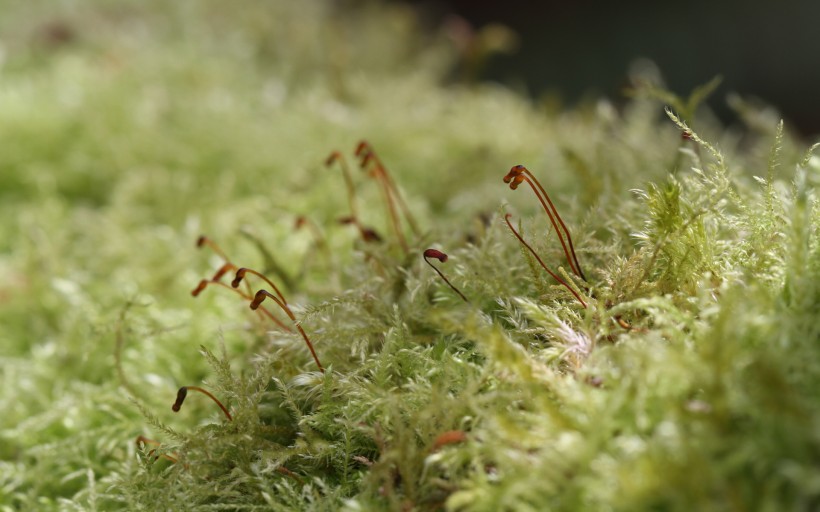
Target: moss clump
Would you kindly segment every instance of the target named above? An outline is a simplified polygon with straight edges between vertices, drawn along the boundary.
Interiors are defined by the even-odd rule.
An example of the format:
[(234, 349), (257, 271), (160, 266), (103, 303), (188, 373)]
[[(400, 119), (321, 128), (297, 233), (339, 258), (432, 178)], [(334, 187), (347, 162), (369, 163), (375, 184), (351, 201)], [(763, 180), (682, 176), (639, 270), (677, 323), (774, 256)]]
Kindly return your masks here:
[[(330, 510), (498, 510), (813, 509), (820, 499), (819, 441), (820, 217), (816, 194), (820, 160), (778, 122), (734, 100), (748, 127), (741, 133), (720, 127), (698, 105), (713, 83), (683, 100), (645, 83), (621, 110), (604, 101), (561, 113), (544, 110), (507, 90), (486, 85), (441, 85), (457, 57), (447, 45), (420, 37), (413, 13), (363, 1), (342, 12), (329, 3), (119, 2), (101, 0), (55, 10), (11, 3), (4, 8), (0, 94), (0, 324), (0, 409), (0, 504), (7, 509)], [(189, 291), (224, 263), (220, 255), (193, 246), (205, 231), (234, 264), (262, 270), (278, 285), (325, 368), (321, 372), (293, 323), (268, 299), (261, 305), (282, 320), (282, 327), (248, 309), (250, 295), (268, 286), (253, 278), (247, 299), (214, 284), (193, 300)], [(366, 136), (397, 186), (394, 196), (372, 175), (351, 168), (360, 222), (384, 238), (376, 244), (337, 220), (351, 214), (343, 175), (323, 164), (333, 150), (354, 162), (354, 147)], [(538, 201), (501, 183), (507, 169), (523, 162), (546, 188), (570, 231), (584, 279), (576, 273)], [(204, 396), (189, 397), (178, 414), (169, 410), (179, 386), (202, 386), (228, 407), (230, 420)], [(422, 232), (415, 235), (395, 202), (403, 243), (382, 200), (402, 196)], [(467, 302), (424, 263), (421, 253), (430, 246), (450, 255), (439, 267)], [(509, 211), (513, 226), (533, 249), (524, 248), (503, 221)], [(542, 269), (534, 253), (567, 285), (561, 285)]]

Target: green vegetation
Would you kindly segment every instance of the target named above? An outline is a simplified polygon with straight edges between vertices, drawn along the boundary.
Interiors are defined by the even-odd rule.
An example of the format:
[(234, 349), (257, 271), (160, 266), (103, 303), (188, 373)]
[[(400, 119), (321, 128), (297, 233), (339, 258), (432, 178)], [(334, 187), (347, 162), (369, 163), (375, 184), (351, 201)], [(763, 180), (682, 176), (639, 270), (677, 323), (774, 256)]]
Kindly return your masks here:
[[(353, 1), (342, 12), (327, 2), (113, 1), (47, 3), (1, 0), (0, 29), (0, 510), (809, 510), (820, 506), (820, 307), (820, 159), (770, 114), (733, 99), (744, 128), (724, 129), (698, 104), (715, 85), (711, 83), (682, 100), (640, 76), (630, 102), (618, 109), (605, 100), (562, 113), (537, 105), (502, 87), (445, 81), (462, 57), (444, 40), (422, 35), (412, 12), (390, 5)], [(213, 285), (194, 299), (189, 292), (225, 262), (197, 238), (204, 232), (236, 264), (265, 272), (281, 289), (326, 370), (320, 372), (305, 342), (270, 297), (262, 303), (286, 328), (248, 309), (250, 300)], [(586, 282), (579, 277), (529, 185), (512, 192), (501, 180), (515, 164), (524, 164), (548, 191), (569, 230)], [(361, 138), (370, 141), (421, 229), (416, 236), (395, 204), (407, 251), (389, 220), (378, 171), (360, 172), (354, 151)], [(384, 242), (364, 241), (353, 224), (338, 223), (352, 214), (341, 168), (324, 163), (333, 150), (350, 163), (360, 224), (376, 229)], [(180, 386), (202, 386), (227, 406), (231, 420), (206, 396), (191, 392), (178, 413), (170, 407)], [(446, 263), (429, 258), (469, 302), (463, 300), (421, 258), (431, 246), (450, 255)], [(549, 276), (503, 221), (509, 212), (511, 224), (565, 286)], [(249, 274), (250, 292), (270, 287)]]

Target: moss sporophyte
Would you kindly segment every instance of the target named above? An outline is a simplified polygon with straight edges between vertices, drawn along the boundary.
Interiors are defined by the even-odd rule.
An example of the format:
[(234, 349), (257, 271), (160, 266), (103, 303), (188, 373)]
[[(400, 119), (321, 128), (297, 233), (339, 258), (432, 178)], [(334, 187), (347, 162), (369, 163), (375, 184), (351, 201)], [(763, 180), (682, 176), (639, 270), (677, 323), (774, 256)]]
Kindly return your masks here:
[(174, 412), (179, 412), (182, 405), (187, 396), (188, 390), (196, 391), (208, 397), (217, 404), (229, 421), (233, 421), (233, 418), (227, 408), (211, 393), (205, 389), (197, 386), (183, 386), (178, 391), (176, 400), (171, 407)]
[[(516, 469), (514, 477), (528, 479), (530, 467), (517, 459), (529, 457), (540, 476), (563, 464), (565, 452), (554, 456), (546, 440), (556, 440), (553, 430), (569, 432), (563, 440), (583, 440), (576, 434), (583, 424), (562, 413), (581, 401), (596, 425), (604, 422), (615, 440), (611, 453), (621, 453), (622, 428), (636, 442), (644, 443), (643, 431), (623, 420), (611, 420), (613, 409), (600, 404), (644, 399), (624, 392), (622, 374), (643, 360), (641, 384), (666, 379), (645, 354), (654, 348), (640, 336), (655, 322), (674, 308), (684, 320), (700, 314), (677, 308), (667, 297), (647, 297), (657, 266), (685, 258), (694, 243), (686, 239), (668, 255), (661, 250), (677, 234), (696, 226), (682, 203), (685, 189), (672, 179), (671, 193), (650, 203), (648, 226), (658, 217), (666, 223), (627, 259), (619, 256), (627, 241), (608, 250), (616, 264), (595, 266), (601, 281), (588, 282), (580, 261), (585, 254), (602, 254), (601, 246), (576, 248), (570, 228), (578, 223), (563, 218), (544, 186), (524, 165), (514, 165), (502, 179), (513, 191), (526, 182), (548, 219), (548, 241), (556, 254), (552, 263), (511, 213), (501, 213), (505, 224), (476, 238), (452, 237), (429, 247), (430, 234), (421, 234), (384, 165), (368, 143), (356, 148), (358, 163), (376, 182), (371, 194), (384, 200), (384, 238), (369, 235), (362, 218), (374, 211), (356, 198), (356, 184), (341, 154), (334, 151), (325, 163), (341, 166), (348, 194), (349, 213), (342, 222), (357, 227), (352, 258), (362, 271), (380, 271), (362, 282), (354, 271), (344, 276), (365, 292), (332, 298), (297, 315), (284, 293), (296, 289), (268, 270), (264, 273), (235, 263), (219, 245), (203, 235), (196, 242), (220, 257), (216, 269), (191, 292), (195, 297), (211, 286), (229, 290), (260, 315), (263, 327), (274, 323), (276, 353), (253, 354), (264, 363), (236, 378), (228, 360), (209, 359), (218, 376), (215, 394), (225, 398), (225, 406), (203, 387), (181, 387), (173, 407), (178, 412), (189, 390), (210, 396), (229, 420), (206, 426), (180, 444), (163, 450), (158, 442), (141, 436), (138, 441), (153, 461), (163, 458), (192, 485), (210, 484), (244, 464), (250, 468), (253, 487), (267, 470), (266, 488), (315, 496), (318, 481), (342, 482), (344, 498), (400, 509), (437, 510), (474, 497), (468, 493), (501, 474), (482, 494), (493, 493), (511, 481), (503, 472)], [(727, 357), (721, 356), (714, 387), (705, 391), (696, 379), (679, 394), (653, 395), (651, 407), (662, 400), (677, 401), (676, 415), (700, 414), (704, 425), (720, 414), (732, 414), (721, 404), (722, 378), (733, 371)], [(652, 334), (671, 339), (665, 350), (690, 350), (677, 334), (702, 327), (692, 320), (667, 328), (658, 321)], [(315, 232), (315, 246), (335, 247), (347, 236), (320, 238), (321, 228), (300, 217), (296, 224)], [(423, 291), (442, 280), (450, 309), (445, 310)], [(702, 331), (703, 347), (723, 347), (726, 331)], [(530, 279), (514, 279), (522, 267), (511, 262), (519, 247), (532, 272)], [(597, 315), (604, 314), (631, 335), (618, 339)], [(620, 316), (642, 308), (646, 311), (634, 328)], [(599, 340), (626, 341), (592, 356)], [(505, 265), (516, 272), (500, 272), (497, 280), (486, 279), (482, 267), (506, 270)], [(466, 263), (448, 267), (451, 257), (439, 247), (465, 258)], [(508, 229), (517, 242), (499, 243), (497, 235)], [(574, 475), (589, 465), (586, 459), (565, 469)], [(486, 412), (477, 402), (497, 400), (497, 409)], [(534, 399), (523, 407), (509, 405), (523, 395)], [(336, 308), (351, 308), (352, 315), (323, 314)], [(535, 437), (515, 447), (522, 431)], [(684, 131), (686, 140), (699, 141), (696, 132)], [(703, 304), (712, 307), (719, 299), (705, 296)], [(426, 274), (418, 255), (437, 275)], [(526, 296), (535, 288), (541, 292), (536, 300)], [(696, 203), (690, 211), (712, 212)], [(575, 477), (555, 477), (570, 486)], [(538, 398), (544, 389), (552, 395), (547, 401)], [(495, 373), (492, 391), (485, 376)], [(707, 367), (710, 359), (697, 359), (697, 365)], [(497, 447), (512, 446), (510, 457)], [(459, 480), (467, 471), (475, 480)], [(303, 348), (302, 341), (312, 356), (312, 365)], [(672, 371), (679, 362), (667, 360)], [(554, 229), (559, 242), (549, 239)], [(314, 330), (318, 318), (325, 325)]]
[[(175, 412), (179, 412), (187, 396), (189, 390), (203, 394), (212, 400), (221, 410), (229, 422), (233, 421), (233, 417), (223, 403), (207, 390), (198, 386), (184, 386), (179, 388), (176, 399), (170, 408)], [(147, 456), (156, 458), (161, 457), (173, 463), (179, 463), (179, 456), (173, 456), (163, 452), (155, 457), (157, 451), (162, 444), (158, 441), (141, 435), (136, 438), (136, 443), (138, 447), (143, 447), (147, 445), (155, 446), (147, 454)], [(188, 467), (186, 463), (185, 467)]]
[(401, 246), (407, 252), (409, 250), (397, 212), (396, 203), (400, 207), (407, 223), (416, 237), (420, 236), (420, 231), (414, 218), (383, 163), (370, 144), (366, 141), (361, 141), (356, 148), (355, 154), (360, 160), (360, 167), (379, 183), (394, 230)]
[[(176, 399), (170, 408), (175, 412), (179, 412), (188, 394), (188, 391), (195, 391), (204, 395), (211, 399), (221, 410), (229, 422), (233, 422), (233, 418), (227, 407), (209, 391), (199, 386), (183, 386), (179, 388)], [(155, 447), (147, 452), (147, 456), (156, 459), (161, 457), (173, 463), (179, 463), (179, 457), (165, 453), (156, 454), (161, 445), (159, 441), (141, 435), (136, 438), (137, 447), (143, 447), (147, 445)], [(281, 464), (274, 471), (291, 478), (302, 484), (305, 482), (297, 475)], [(187, 463), (183, 465), (186, 470), (190, 469)]]
[(347, 194), (350, 213), (348, 216), (344, 216), (338, 219), (339, 224), (351, 224), (356, 227), (362, 240), (366, 242), (381, 242), (382, 238), (375, 229), (363, 225), (359, 217), (356, 194), (356, 190), (350, 170), (343, 155), (337, 151), (333, 151), (325, 161), (325, 165), (329, 167), (338, 162), (343, 174)]
[[(710, 103), (734, 118), (728, 130), (701, 100), (716, 81), (680, 100), (661, 88), (661, 72), (641, 60), (623, 73), (636, 92), (628, 100), (586, 97), (575, 106), (539, 105), (504, 85), (453, 81), (474, 47), (492, 45), (497, 33), (447, 19), (432, 37), (421, 18), (400, 2), (311, 0), (262, 2), (89, 0), (81, 2), (3, 2), (0, 103), (0, 327), (0, 511), (109, 510), (215, 511), (220, 510), (491, 512), (498, 510), (815, 510), (820, 508), (820, 343), (820, 146), (809, 147), (797, 127), (779, 123), (778, 107), (736, 94)], [(54, 46), (39, 37), (56, 19), (77, 37)], [(786, 68), (772, 73), (788, 82)]]
[[(305, 342), (319, 370), (324, 373), (324, 369), (308, 336), (298, 322), (285, 297), (277, 286), (266, 276), (260, 272), (249, 268), (238, 268), (228, 261), (218, 270), (210, 280), (202, 280), (192, 292), (192, 296), (198, 296), (209, 284), (215, 284), (231, 290), (249, 302), (250, 309), (261, 312), (280, 327), (289, 332), (294, 332), (267, 309), (260, 305), (266, 298), (270, 298), (288, 317), (293, 323)], [(274, 291), (275, 295), (265, 289), (261, 289), (254, 292), (245, 278), (249, 274), (261, 279)], [(235, 276), (229, 287), (219, 280), (226, 272), (236, 269)], [(223, 252), (212, 242), (206, 237), (202, 236), (199, 240), (206, 240), (212, 246), (217, 248), (217, 253), (225, 257)], [(240, 291), (239, 287), (244, 279), (248, 292)], [(203, 244), (198, 242), (199, 247)]]
[(570, 233), (550, 198), (540, 183), (528, 169), (522, 165), (516, 165), (510, 169), (503, 179), (504, 183), (508, 183), (511, 190), (516, 190), (523, 181), (528, 183), (541, 204), (555, 230), (563, 249), (570, 267), (575, 274), (583, 280), (587, 281), (580, 267)]
[[(585, 283), (587, 281), (579, 263), (570, 232), (545, 189), (530, 171), (524, 165), (516, 165), (504, 176), (503, 181), (509, 185), (510, 189), (516, 190), (521, 183), (526, 182), (533, 191), (547, 215), (558, 237), (568, 264), (572, 272)], [(546, 265), (530, 244), (526, 242), (510, 221), (512, 214), (506, 213), (505, 220), (507, 226), (519, 242), (536, 260), (543, 269), (561, 285), (569, 291), (582, 306), (586, 309), (588, 305), (577, 291), (565, 280), (560, 277)], [(615, 315), (614, 320), (621, 327), (630, 331), (633, 327), (619, 315)], [(587, 286), (583, 283), (582, 290), (590, 296), (594, 297)]]
[[(256, 311), (284, 332), (292, 333), (298, 330), (320, 373), (324, 373), (325, 369), (310, 338), (296, 317), (280, 287), (264, 274), (251, 268), (236, 265), (222, 248), (207, 236), (197, 238), (197, 247), (208, 247), (222, 260), (222, 264), (209, 279), (203, 279), (191, 293), (195, 298), (211, 285), (230, 290), (247, 303), (250, 309)], [(406, 255), (410, 246), (405, 235), (404, 223), (415, 237), (420, 237), (420, 230), (383, 163), (368, 142), (362, 142), (355, 148), (360, 166), (376, 181), (385, 204), (390, 227), (394, 233), (393, 246), (398, 246)], [(582, 283), (586, 280), (577, 257), (570, 232), (544, 188), (526, 167), (517, 164), (503, 179), (514, 190), (525, 181), (534, 192), (555, 230), (571, 271)], [(353, 224), (364, 242), (387, 243), (371, 228), (365, 226), (361, 221), (353, 178), (343, 157), (339, 152), (333, 152), (325, 162), (328, 166), (338, 162), (342, 170), (347, 191), (350, 214), (342, 219), (342, 223)], [(507, 226), (519, 242), (536, 260), (541, 267), (573, 296), (586, 309), (587, 303), (578, 291), (549, 267), (510, 222), (511, 214), (507, 213), (504, 218)], [(471, 301), (429, 260), (434, 259), (444, 264), (450, 257), (439, 249), (428, 248), (422, 252), (423, 259), (456, 295), (466, 303)], [(233, 420), (231, 413), (212, 393), (199, 386), (182, 386), (171, 409), (179, 411), (189, 390), (206, 395), (217, 404), (229, 421)], [(449, 445), (465, 442), (468, 434), (463, 430), (451, 430), (439, 435), (433, 442), (431, 453)], [(272, 301), (294, 327), (288, 325), (262, 304), (267, 300)], [(313, 226), (317, 246), (326, 243), (318, 226)], [(283, 466), (276, 470), (301, 482), (301, 478)], [(257, 289), (249, 281), (248, 276), (261, 280), (266, 287)], [(160, 445), (157, 441), (139, 437), (139, 444)], [(230, 284), (223, 283), (223, 277), (231, 272), (235, 274)], [(296, 224), (297, 229), (308, 223), (307, 218), (299, 217)], [(371, 460), (362, 454), (353, 454), (352, 460)], [(162, 454), (164, 458), (175, 462), (179, 460), (177, 456)], [(628, 328), (628, 324), (618, 321), (623, 327)], [(584, 286), (583, 290), (589, 294), (589, 289)]]
[[(570, 233), (549, 196), (538, 181), (524, 165), (516, 165), (504, 176), (503, 181), (508, 184), (513, 191), (523, 182), (528, 183), (541, 204), (557, 234), (571, 270), (580, 278), (587, 281), (580, 267)], [(518, 241), (532, 254), (543, 269), (571, 293), (585, 309), (588, 305), (574, 289), (547, 266), (533, 248), (523, 238), (510, 222), (511, 214), (507, 213), (505, 217), (505, 222)]]
[(426, 249), (423, 253), (423, 257), (425, 261), (445, 282), (463, 301), (469, 303), (469, 301), (460, 290), (451, 283), (437, 267), (430, 262), (428, 258), (433, 258), (438, 260), (443, 263), (447, 261), (449, 257), (446, 253), (435, 249)]
[[(354, 154), (359, 160), (359, 167), (376, 181), (390, 222), (390, 226), (395, 235), (399, 245), (405, 253), (409, 252), (409, 247), (399, 213), (399, 209), (404, 216), (405, 221), (414, 235), (418, 237), (420, 233), (417, 223), (387, 169), (368, 141), (361, 141), (357, 146)], [(352, 175), (344, 157), (339, 151), (332, 151), (325, 161), (325, 165), (329, 167), (338, 162), (343, 174), (347, 193), (350, 214), (337, 219), (342, 224), (353, 224), (359, 232), (361, 239), (366, 242), (382, 242), (383, 238), (374, 228), (364, 225), (361, 221), (357, 204), (356, 189)]]
[(262, 274), (251, 269), (245, 268), (240, 268), (237, 272), (235, 278), (231, 284), (234, 288), (238, 287), (246, 272), (261, 278), (272, 287), (276, 294), (275, 295), (264, 289), (261, 289), (256, 292), (250, 304), (251, 310), (257, 310), (265, 299), (269, 298), (275, 302), (287, 315), (294, 324), (304, 340), (319, 370), (324, 373), (324, 368), (320, 362), (312, 343), (302, 327), (301, 327), (283, 295), (275, 284)]
[[(214, 242), (204, 235), (197, 240), (197, 247), (209, 246), (217, 255), (219, 255), (225, 262), (214, 274), (210, 279), (203, 279), (198, 284), (191, 292), (192, 296), (197, 297), (210, 285), (215, 285), (230, 290), (249, 302), (253, 300), (253, 291), (249, 283), (246, 282), (245, 291), (237, 289), (237, 286), (228, 286), (220, 280), (227, 272), (239, 270), (234, 264), (230, 262), (225, 252)], [(254, 308), (282, 329), (288, 332), (293, 332), (293, 330), (270, 312), (267, 308)]]

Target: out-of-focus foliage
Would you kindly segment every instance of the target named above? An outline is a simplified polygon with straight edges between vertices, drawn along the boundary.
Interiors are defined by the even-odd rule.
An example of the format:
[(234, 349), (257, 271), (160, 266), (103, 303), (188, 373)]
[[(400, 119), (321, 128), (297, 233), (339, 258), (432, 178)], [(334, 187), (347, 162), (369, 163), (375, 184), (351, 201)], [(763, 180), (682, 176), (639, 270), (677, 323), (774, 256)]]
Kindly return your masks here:
[[(373, 2), (112, 1), (45, 3), (1, 0), (0, 35), (0, 506), (3, 510), (374, 510), (745, 510), (813, 509), (820, 503), (820, 212), (816, 197), (820, 160), (771, 116), (733, 98), (749, 130), (724, 130), (697, 106), (709, 85), (683, 101), (643, 75), (630, 102), (618, 110), (606, 100), (564, 112), (543, 109), (499, 86), (445, 83), (464, 57), (442, 37), (423, 32), (412, 10)], [(234, 264), (263, 270), (278, 283), (327, 370), (320, 373), (301, 338), (254, 314), (237, 294), (213, 285), (194, 300), (189, 291), (224, 263), (217, 254), (194, 243), (203, 232), (220, 245)], [(363, 137), (372, 144), (421, 228), (418, 236), (405, 226), (406, 252), (392, 228), (378, 183), (355, 165), (354, 148)], [(574, 276), (550, 223), (526, 185), (512, 193), (500, 180), (509, 168), (522, 162), (540, 179), (570, 229), (587, 282)], [(324, 160), (337, 149), (351, 166), (361, 222), (381, 233), (383, 243), (367, 243), (337, 219), (351, 215), (342, 172)], [(586, 308), (539, 266), (503, 223), (505, 212), (539, 256), (583, 298)], [(182, 385), (206, 387), (230, 408), (231, 422), (203, 395), (190, 396), (177, 414), (168, 407)], [(467, 304), (422, 261), (421, 252), (437, 246), (451, 257), (437, 266), (466, 297)], [(665, 112), (659, 99), (686, 112)], [(162, 444), (134, 443), (142, 435)]]

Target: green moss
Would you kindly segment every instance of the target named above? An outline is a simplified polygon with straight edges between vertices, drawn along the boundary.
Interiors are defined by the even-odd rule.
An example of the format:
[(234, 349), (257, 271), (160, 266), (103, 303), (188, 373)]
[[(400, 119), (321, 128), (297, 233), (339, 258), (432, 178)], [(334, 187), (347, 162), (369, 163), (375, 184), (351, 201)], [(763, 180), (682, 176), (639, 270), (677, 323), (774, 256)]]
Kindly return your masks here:
[[(619, 111), (604, 100), (566, 112), (547, 111), (496, 85), (441, 83), (460, 58), (445, 42), (421, 34), (412, 11), (370, 2), (354, 2), (344, 12), (330, 2), (129, 2), (99, 1), (50, 9), (5, 0), (0, 80), (0, 343), (0, 508), (12, 510), (373, 510), (638, 510), (813, 509), (820, 499), (819, 470), (820, 209), (816, 197), (820, 160), (782, 124), (767, 125), (751, 106), (733, 100), (749, 127), (742, 138), (714, 123), (698, 105), (718, 82), (711, 82), (683, 99), (650, 83), (637, 83), (634, 97)], [(320, 372), (301, 337), (255, 315), (237, 295), (213, 285), (194, 300), (189, 291), (223, 264), (218, 256), (194, 246), (202, 232), (219, 243), (235, 264), (264, 270), (279, 284), (327, 370)], [(364, 137), (372, 143), (422, 228), (417, 236), (405, 224), (406, 252), (389, 222), (378, 183), (353, 168), (361, 221), (381, 233), (384, 243), (366, 243), (338, 219), (350, 214), (341, 172), (323, 165), (332, 150), (354, 163), (354, 145)], [(513, 193), (500, 181), (509, 167), (523, 163), (541, 180), (569, 228), (587, 281), (577, 278), (537, 200), (524, 187)], [(232, 422), (204, 395), (189, 396), (178, 414), (170, 410), (177, 388), (203, 385), (229, 407)], [(469, 300), (467, 304), (422, 261), (421, 252), (437, 246), (451, 257), (438, 267)], [(506, 212), (546, 265), (568, 284), (561, 286), (512, 235), (503, 220)], [(293, 229), (298, 217), (309, 218), (322, 234)], [(162, 444), (136, 446), (140, 434)]]

